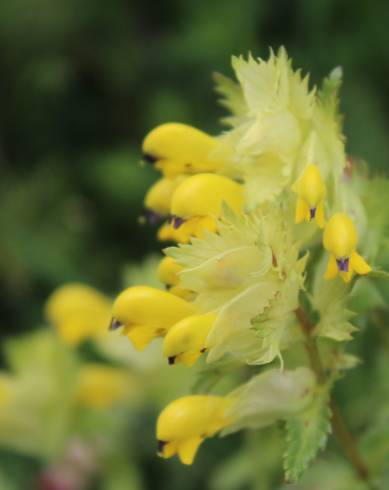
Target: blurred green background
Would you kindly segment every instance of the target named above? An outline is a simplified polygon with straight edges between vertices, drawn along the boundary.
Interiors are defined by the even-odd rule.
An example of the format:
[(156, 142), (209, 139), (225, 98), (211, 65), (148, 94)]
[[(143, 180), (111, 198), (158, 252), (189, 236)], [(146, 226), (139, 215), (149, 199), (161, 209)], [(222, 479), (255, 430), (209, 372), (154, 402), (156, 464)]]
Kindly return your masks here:
[(230, 74), (230, 55), (250, 52), (266, 58), (269, 46), (285, 45), (296, 66), (311, 72), (312, 82), (317, 82), (335, 66), (340, 65), (345, 69), (342, 101), (349, 152), (367, 159), (379, 173), (385, 172), (389, 161), (389, 67), (388, 32), (389, 4), (383, 1), (364, 2), (325, 0), (219, 1), (210, 2), (167, 0), (163, 2), (126, 0), (1, 0), (0, 7), (1, 108), (0, 113), (0, 276), (1, 328), (4, 336), (31, 329), (42, 322), (41, 307), (50, 290), (65, 281), (82, 280), (112, 294), (118, 290), (124, 264), (157, 249), (151, 229), (137, 225), (145, 190), (156, 176), (151, 170), (139, 166), (141, 140), (146, 132), (164, 121), (183, 121), (215, 133), (221, 130), (218, 120), (224, 113), (217, 105), (211, 79), (214, 70)]

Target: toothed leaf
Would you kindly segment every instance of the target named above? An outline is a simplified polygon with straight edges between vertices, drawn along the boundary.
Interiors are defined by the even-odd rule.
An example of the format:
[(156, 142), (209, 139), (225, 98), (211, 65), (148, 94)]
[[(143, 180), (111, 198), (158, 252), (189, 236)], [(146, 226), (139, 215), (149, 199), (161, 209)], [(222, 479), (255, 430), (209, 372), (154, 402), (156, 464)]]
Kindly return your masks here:
[(303, 412), (288, 419), (286, 423), (287, 437), (287, 448), (284, 457), (284, 468), (286, 480), (292, 482), (297, 481), (320, 450), (324, 448), (327, 441), (327, 437), (331, 430), (330, 417), (330, 409), (328, 405), (329, 394), (328, 393), (328, 387), (322, 387), (317, 393), (311, 405)]

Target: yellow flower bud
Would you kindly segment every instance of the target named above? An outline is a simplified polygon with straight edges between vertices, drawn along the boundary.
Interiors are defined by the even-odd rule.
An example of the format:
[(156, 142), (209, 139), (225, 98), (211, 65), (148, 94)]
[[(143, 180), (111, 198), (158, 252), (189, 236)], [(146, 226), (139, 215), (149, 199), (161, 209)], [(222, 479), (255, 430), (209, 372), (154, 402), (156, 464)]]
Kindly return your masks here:
[(174, 179), (164, 178), (159, 179), (148, 191), (145, 197), (145, 207), (147, 211), (148, 217), (151, 224), (157, 223), (170, 215), (171, 199), (174, 191), (177, 187), (184, 179), (184, 177), (179, 177)]
[(179, 284), (179, 277), (178, 275), (182, 268), (172, 257), (165, 256), (161, 261), (158, 268), (157, 272), (157, 276), (160, 281), (170, 287), (175, 286)]
[(61, 338), (67, 343), (71, 345), (76, 345), (84, 340), (106, 334), (106, 327), (110, 317), (111, 305), (111, 301), (101, 293), (94, 289), (85, 285), (76, 283), (63, 286), (54, 291), (49, 298), (45, 307), (45, 313), (48, 320), (56, 329)]
[(173, 258), (165, 256), (161, 261), (158, 268), (157, 273), (157, 277), (161, 282), (165, 284), (169, 291), (171, 293), (184, 299), (189, 301), (194, 299), (194, 294), (192, 291), (183, 288), (179, 286), (180, 280), (178, 273), (183, 269)]
[(171, 198), (173, 191), (175, 187), (174, 180), (166, 178), (161, 178), (151, 186), (146, 195), (144, 204), (146, 209), (152, 212), (154, 212), (162, 216), (168, 216), (170, 212), (170, 208)]
[(6, 406), (10, 399), (12, 395), (10, 394), (12, 393), (10, 377), (5, 374), (0, 374), (0, 409), (5, 406)]
[(137, 391), (135, 385), (134, 381), (125, 370), (111, 367), (101, 364), (91, 363), (84, 366), (81, 370), (78, 382), (77, 397), (80, 403), (86, 406), (96, 408), (108, 408), (130, 399), (133, 394)]
[(199, 446), (206, 437), (211, 437), (230, 423), (230, 419), (225, 414), (231, 403), (228, 398), (213, 396), (194, 395), (181, 398), (174, 401), (167, 406), (161, 413), (158, 419), (156, 433), (158, 441), (158, 454), (164, 458), (169, 458), (177, 454), (183, 464), (190, 465), (193, 461)]
[(216, 219), (210, 216), (203, 217), (194, 217), (184, 221), (175, 219), (173, 226), (168, 222), (165, 223), (159, 228), (157, 236), (158, 240), (164, 242), (174, 242), (184, 244), (189, 243), (191, 237), (204, 238), (204, 232), (208, 231), (213, 233), (217, 232)]
[(165, 335), (169, 328), (182, 319), (196, 313), (196, 309), (193, 304), (186, 301), (168, 292), (145, 286), (135, 286), (125, 290), (118, 296), (113, 305), (112, 314), (111, 329), (123, 327), (124, 332), (137, 350), (143, 350), (154, 338)]
[(361, 275), (367, 274), (371, 271), (371, 267), (367, 263), (356, 251), (356, 247), (358, 239), (356, 229), (354, 224), (347, 214), (343, 213), (336, 213), (329, 220), (325, 228), (323, 236), (323, 244), (325, 249), (331, 253), (325, 275), (325, 279), (333, 279), (339, 274), (345, 282), (349, 282), (354, 272)]
[(234, 212), (239, 213), (243, 212), (244, 202), (244, 191), (241, 185), (226, 177), (219, 175), (205, 173), (197, 175), (188, 178), (178, 186), (173, 195), (171, 205), (171, 213), (173, 217), (172, 227), (176, 230), (180, 230), (181, 234), (179, 241), (184, 243), (188, 241), (190, 236), (203, 237), (204, 229), (215, 233), (216, 229), (216, 220), (221, 215), (223, 203), (229, 206)]
[(244, 205), (243, 187), (229, 178), (219, 175), (204, 173), (186, 179), (179, 185), (173, 194), (171, 206), (171, 214), (184, 219), (196, 216), (212, 216), (216, 217), (220, 216), (222, 209), (222, 203), (225, 202), (231, 209), (237, 213), (241, 213)]
[(216, 319), (216, 315), (210, 313), (202, 315), (194, 315), (183, 319), (173, 326), (168, 332), (164, 339), (163, 348), (163, 355), (168, 358), (169, 364), (174, 364), (179, 362), (189, 367), (193, 365), (205, 350), (206, 341), (209, 333)]
[(179, 286), (174, 286), (170, 288), (169, 287), (169, 292), (174, 295), (179, 297), (187, 301), (192, 301), (194, 300), (196, 296), (195, 292), (188, 289), (183, 288)]
[(212, 172), (221, 168), (223, 163), (211, 158), (212, 153), (218, 145), (218, 140), (195, 128), (182, 123), (167, 123), (161, 125), (154, 129), (145, 137), (142, 148), (144, 160), (151, 163), (167, 177), (173, 177), (183, 174), (193, 174), (201, 172)]
[(323, 202), (326, 192), (326, 188), (321, 176), (320, 171), (318, 166), (313, 164), (308, 164), (303, 173), (294, 186), (293, 189), (298, 195), (296, 207), (295, 222), (299, 223), (304, 220), (309, 222), (315, 220), (317, 224), (322, 229), (324, 225), (324, 209)]
[(161, 226), (158, 231), (157, 235), (157, 239), (162, 242), (177, 241), (176, 238), (176, 230), (174, 230), (173, 226), (172, 228), (169, 222), (164, 222)]

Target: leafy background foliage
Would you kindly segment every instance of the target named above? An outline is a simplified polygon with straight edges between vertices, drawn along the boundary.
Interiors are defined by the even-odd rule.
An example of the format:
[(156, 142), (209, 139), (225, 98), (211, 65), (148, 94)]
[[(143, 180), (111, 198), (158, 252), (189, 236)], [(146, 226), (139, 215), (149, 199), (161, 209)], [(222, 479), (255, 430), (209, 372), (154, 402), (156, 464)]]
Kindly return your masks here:
[[(1, 110), (0, 115), (0, 280), (1, 336), (6, 337), (33, 329), (43, 321), (41, 307), (50, 290), (67, 280), (82, 280), (114, 295), (129, 264), (158, 249), (151, 229), (138, 226), (144, 192), (156, 176), (150, 169), (139, 167), (141, 138), (149, 129), (165, 121), (183, 121), (214, 133), (221, 129), (217, 121), (225, 112), (216, 104), (210, 75), (214, 71), (230, 74), (230, 55), (251, 52), (265, 57), (269, 46), (285, 45), (297, 66), (311, 72), (313, 82), (317, 82), (336, 65), (344, 67), (344, 83), (341, 95), (349, 153), (366, 159), (377, 173), (387, 173), (389, 158), (389, 60), (387, 23), (389, 8), (386, 2), (367, 2), (308, 0), (260, 2), (253, 0), (208, 2), (168, 0), (164, 2), (118, 0), (110, 3), (103, 0), (5, 0), (0, 3)], [(279, 487), (282, 478), (280, 468), (274, 468), (269, 453), (282, 455), (283, 445), (277, 433), (250, 434), (247, 459), (234, 451), (243, 436), (239, 435), (220, 441), (210, 441), (194, 467), (186, 470), (173, 461), (163, 462), (151, 459), (155, 413), (145, 413), (139, 431), (140, 445), (136, 461), (147, 488), (157, 481), (169, 488), (248, 488), (249, 480), (262, 489)], [(372, 354), (378, 346), (389, 345), (382, 305), (385, 291), (379, 281), (375, 291), (363, 294), (365, 310), (378, 307), (376, 327), (368, 329), (369, 317), (362, 314), (352, 352), (365, 361), (336, 386), (338, 396), (353, 429), (364, 429), (375, 409), (372, 389), (387, 409), (389, 397), (383, 389), (387, 362), (382, 354), (377, 361)], [(364, 449), (376, 466), (384, 464), (385, 440), (381, 435), (387, 419), (384, 414), (377, 414), (375, 425), (363, 440)], [(9, 472), (4, 477), (16, 482), (14, 488), (27, 488), (21, 466), (27, 475), (39, 466), (35, 460), (1, 453)], [(318, 469), (316, 478), (328, 477), (327, 460)], [(340, 489), (347, 470), (341, 464), (337, 473)], [(312, 477), (308, 472), (307, 483), (295, 488), (308, 488)], [(212, 479), (206, 477), (223, 460)], [(355, 310), (362, 303), (356, 297)], [(371, 386), (371, 379), (383, 380)], [(260, 465), (255, 455), (261, 453)]]

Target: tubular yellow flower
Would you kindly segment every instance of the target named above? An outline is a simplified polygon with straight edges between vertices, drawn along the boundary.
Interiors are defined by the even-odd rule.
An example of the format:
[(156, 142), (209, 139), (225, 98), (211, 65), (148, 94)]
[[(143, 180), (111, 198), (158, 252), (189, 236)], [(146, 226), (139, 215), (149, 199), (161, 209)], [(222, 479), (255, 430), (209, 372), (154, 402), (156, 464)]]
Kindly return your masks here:
[(11, 382), (9, 378), (6, 374), (0, 374), (0, 409), (5, 406), (6, 406), (9, 401), (11, 397)]
[(294, 186), (293, 189), (298, 195), (295, 218), (295, 222), (299, 223), (304, 220), (309, 222), (315, 220), (317, 224), (322, 229), (324, 225), (324, 210), (323, 201), (326, 192), (326, 188), (321, 176), (320, 171), (318, 166), (313, 164), (308, 164), (303, 173)]
[(216, 219), (210, 216), (206, 216), (202, 217), (193, 217), (184, 221), (181, 218), (173, 217), (172, 224), (166, 223), (159, 229), (157, 237), (161, 241), (171, 241), (183, 244), (189, 243), (191, 237), (203, 238), (206, 230), (213, 233), (217, 231), (216, 223)]
[(225, 412), (229, 408), (231, 401), (226, 397), (195, 395), (181, 398), (174, 401), (167, 406), (158, 417), (156, 433), (158, 442), (158, 454), (164, 458), (169, 458), (177, 454), (183, 464), (190, 465), (193, 461), (197, 451), (200, 445), (205, 438), (214, 436), (214, 434), (230, 424), (231, 420), (226, 416)]
[(137, 350), (143, 350), (154, 338), (165, 335), (169, 328), (182, 319), (196, 313), (196, 309), (194, 305), (168, 292), (145, 286), (135, 286), (125, 290), (118, 296), (113, 305), (112, 314), (111, 329), (116, 329), (122, 327), (124, 332)]
[(134, 381), (124, 370), (100, 364), (91, 363), (84, 366), (81, 370), (78, 382), (77, 397), (80, 403), (86, 406), (96, 408), (108, 408), (130, 399), (136, 390)]
[(177, 286), (179, 283), (179, 277), (178, 275), (182, 268), (173, 258), (165, 256), (161, 261), (158, 268), (157, 272), (157, 276), (160, 281), (169, 287), (173, 286)]
[(201, 172), (211, 172), (219, 170), (224, 163), (212, 159), (211, 154), (218, 145), (218, 140), (199, 130), (186, 124), (176, 123), (167, 123), (159, 126), (151, 131), (145, 138), (143, 142), (143, 159), (152, 164), (158, 169), (167, 177), (173, 177), (184, 174), (193, 174)]
[(235, 213), (239, 214), (243, 211), (244, 203), (244, 191), (241, 185), (226, 177), (219, 175), (205, 173), (197, 175), (188, 178), (178, 186), (173, 195), (171, 205), (171, 213), (173, 217), (172, 227), (182, 233), (182, 241), (188, 241), (190, 236), (202, 237), (204, 230), (208, 230), (212, 232), (216, 232), (216, 220), (221, 215), (223, 203), (227, 204)]
[(82, 284), (72, 283), (59, 288), (52, 293), (47, 302), (45, 308), (45, 313), (48, 320), (57, 330), (61, 338), (67, 343), (71, 345), (76, 345), (84, 340), (106, 334), (106, 327), (110, 317), (111, 303), (109, 299), (95, 289)]
[(357, 232), (354, 224), (347, 214), (343, 213), (336, 213), (329, 220), (325, 228), (323, 238), (323, 244), (326, 250), (331, 253), (325, 275), (325, 279), (333, 279), (339, 274), (345, 282), (349, 282), (354, 272), (361, 275), (367, 274), (372, 270), (368, 263), (356, 252), (357, 240), (358, 242)]
[(211, 329), (216, 319), (216, 315), (211, 313), (202, 315), (194, 315), (183, 319), (173, 326), (168, 332), (164, 339), (163, 348), (163, 355), (168, 358), (169, 364), (173, 364), (180, 362), (186, 366), (191, 367), (205, 350), (206, 340)]
[(148, 221), (152, 224), (155, 224), (168, 217), (170, 213), (171, 201), (173, 193), (176, 188), (182, 181), (185, 177), (179, 177), (174, 179), (164, 178), (159, 179), (156, 183), (153, 184), (146, 194), (144, 203), (146, 208)]
[(180, 283), (179, 272), (183, 269), (173, 258), (165, 256), (161, 261), (158, 268), (157, 273), (157, 278), (168, 288), (169, 292), (186, 300), (192, 300), (194, 297), (194, 293), (187, 289), (182, 288), (179, 284)]

